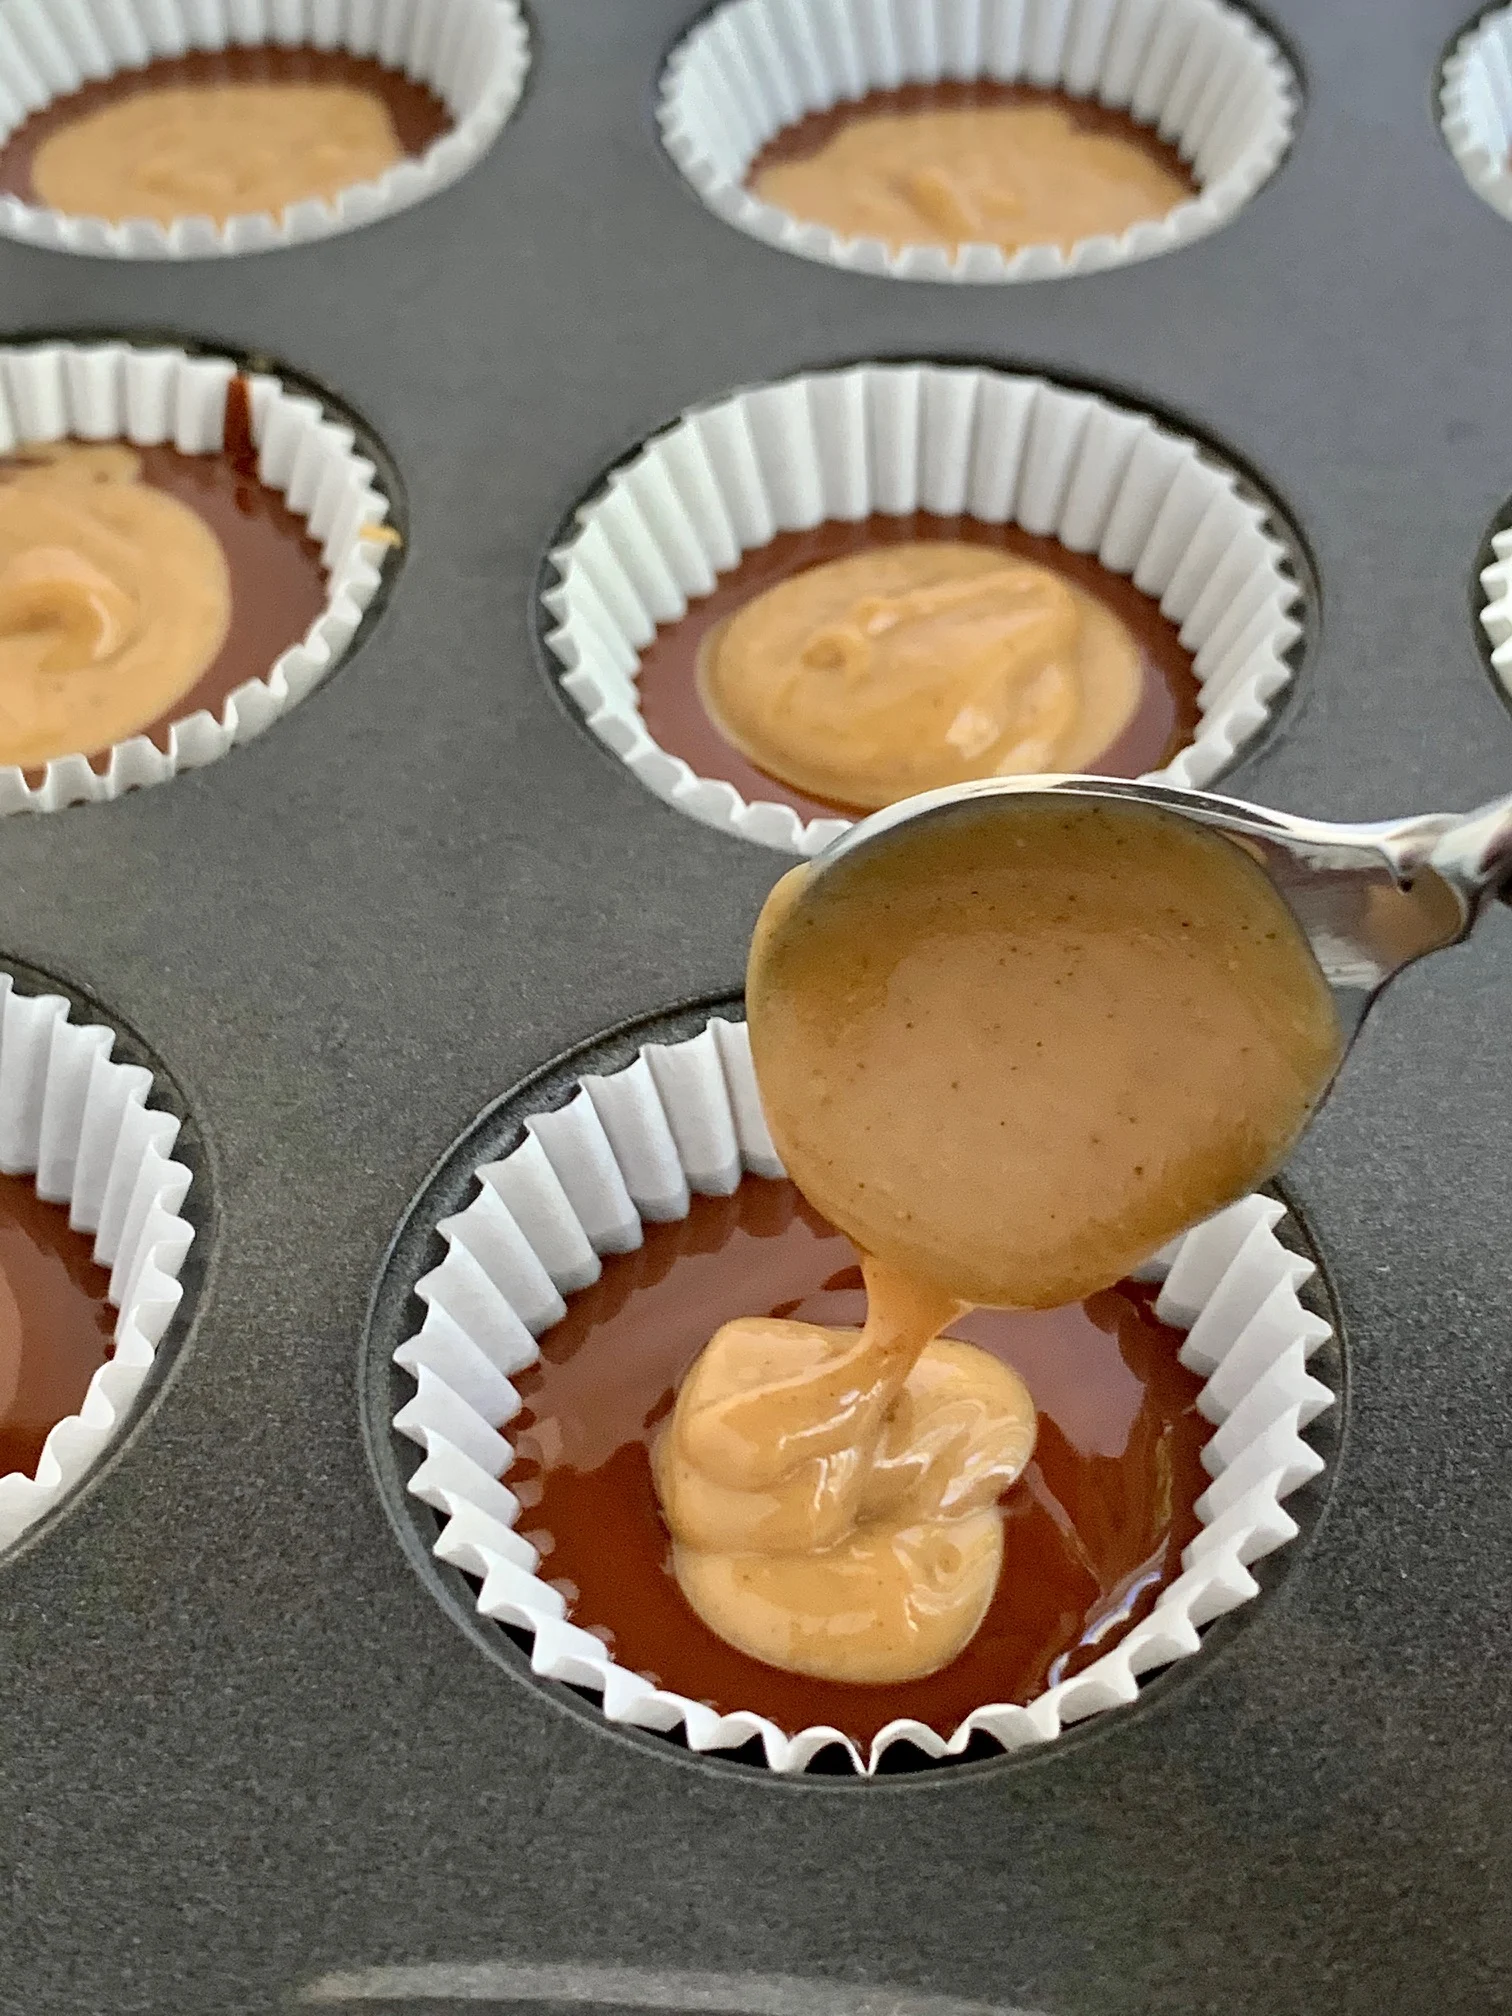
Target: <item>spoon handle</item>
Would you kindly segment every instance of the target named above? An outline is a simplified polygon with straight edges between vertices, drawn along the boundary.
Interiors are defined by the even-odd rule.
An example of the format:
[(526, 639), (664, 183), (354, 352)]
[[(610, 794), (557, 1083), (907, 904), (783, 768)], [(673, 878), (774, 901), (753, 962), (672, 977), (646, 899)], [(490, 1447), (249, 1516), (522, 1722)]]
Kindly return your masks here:
[(1512, 904), (1512, 794), (1493, 801), (1447, 824), (1428, 854), (1429, 864), (1463, 892), (1473, 907), (1482, 899), (1493, 896)]

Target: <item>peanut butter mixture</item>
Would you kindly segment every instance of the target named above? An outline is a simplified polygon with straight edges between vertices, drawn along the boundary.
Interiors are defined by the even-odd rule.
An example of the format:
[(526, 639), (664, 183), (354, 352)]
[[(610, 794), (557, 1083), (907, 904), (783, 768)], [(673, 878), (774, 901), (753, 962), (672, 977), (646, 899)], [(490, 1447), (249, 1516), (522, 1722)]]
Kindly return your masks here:
[(222, 548), (207, 524), (186, 504), (140, 481), (140, 458), (125, 445), (65, 442), (27, 450), (17, 466), (0, 470), (0, 763), (32, 767), (71, 753), (93, 753), (146, 728), (194, 686), (222, 649), (231, 619), (230, 575)]
[(691, 1606), (726, 1641), (770, 1664), (828, 1679), (873, 1682), (918, 1678), (948, 1664), (974, 1636), (995, 1593), (1004, 1550), (998, 1501), (1028, 1463), (1035, 1441), (1036, 1411), (1022, 1380), (990, 1354), (966, 1342), (929, 1340), (965, 1306), (868, 1261), (869, 1318), (861, 1332), (767, 1318), (741, 1319), (720, 1328), (685, 1381), (656, 1454), (657, 1487), (674, 1542), (674, 1571)]
[(208, 216), (220, 223), (249, 212), (280, 215), (288, 205), (312, 198), (332, 199), (343, 188), (375, 179), (405, 156), (386, 105), (372, 93), (349, 85), (290, 82), (214, 84), (150, 88), (72, 120), (41, 142), (31, 166), (32, 184), (40, 201), (55, 210), (117, 221), (149, 217), (165, 225), (187, 216)]
[(812, 155), (759, 168), (752, 185), (755, 194), (801, 221), (821, 224), (842, 236), (880, 239), (895, 251), (910, 245), (994, 244), (1009, 254), (1029, 245), (1056, 244), (1065, 249), (1087, 236), (1119, 235), (1138, 222), (1159, 219), (1191, 195), (1186, 183), (1131, 140), (1080, 129), (1063, 106), (1005, 105), (901, 113), (861, 114), (848, 121)]
[(849, 805), (876, 809), (923, 790), (983, 777), (1083, 769), (1112, 744), (1139, 706), (1143, 674), (1139, 644), (1103, 604), (1049, 569), (972, 544), (922, 541), (879, 548), (809, 568), (752, 599), (708, 638), (698, 669), (705, 706), (725, 737), (760, 769), (796, 789)]
[(810, 1201), (867, 1254), (868, 1322), (859, 1334), (766, 1320), (725, 1325), (685, 1381), (657, 1465), (680, 1587), (710, 1628), (772, 1665), (868, 1682), (911, 1677), (943, 1664), (968, 1642), (993, 1594), (1003, 1552), (997, 1500), (1033, 1450), (1033, 1411), (1013, 1376), (976, 1366), (970, 1346), (929, 1342), (966, 1305), (1054, 1308), (1112, 1285), (1173, 1236), (1247, 1191), (1280, 1163), (1336, 1069), (1343, 1046), (1329, 991), (1300, 928), (1262, 870), (1235, 842), (1149, 808), (1029, 794), (911, 828), (827, 869), (793, 869), (768, 898), (752, 944), (747, 995), (753, 1051), (771, 1133), (791, 1175)]

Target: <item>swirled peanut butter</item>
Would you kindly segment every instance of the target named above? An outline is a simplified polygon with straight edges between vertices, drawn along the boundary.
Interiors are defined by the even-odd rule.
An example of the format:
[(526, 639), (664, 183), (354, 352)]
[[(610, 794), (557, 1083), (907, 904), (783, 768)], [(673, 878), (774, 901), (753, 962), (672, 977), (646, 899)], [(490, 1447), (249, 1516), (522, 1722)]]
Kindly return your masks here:
[(704, 704), (722, 732), (757, 768), (817, 798), (873, 809), (926, 789), (982, 777), (1082, 769), (1114, 742), (1139, 707), (1144, 672), (1138, 643), (1104, 604), (1049, 569), (981, 546), (952, 541), (922, 541), (877, 548), (813, 567), (756, 596), (708, 638), (698, 667)]
[(566, 1316), (542, 1335), (540, 1359), (513, 1378), (523, 1406), (508, 1431), (515, 1453), (506, 1480), (521, 1504), (520, 1528), (575, 1624), (599, 1636), (618, 1665), (662, 1688), (725, 1713), (750, 1710), (788, 1731), (825, 1724), (865, 1749), (888, 1722), (912, 1717), (946, 1738), (984, 1702), (1027, 1703), (1108, 1651), (1182, 1572), (1182, 1552), (1201, 1528), (1192, 1506), (1210, 1482), (1199, 1457), (1213, 1430), (1195, 1410), (1202, 1380), (1177, 1362), (1180, 1335), (1154, 1319), (1155, 1287), (1128, 1283), (1054, 1311), (971, 1310), (941, 1334), (975, 1344), (1022, 1376), (1039, 1416), (1033, 1456), (1002, 1500), (1004, 1563), (987, 1615), (962, 1651), (934, 1673), (874, 1686), (793, 1671), (754, 1657), (710, 1628), (682, 1593), (655, 1487), (654, 1456), (679, 1392), (713, 1333), (735, 1318), (778, 1316), (856, 1337), (869, 1312), (859, 1257), (851, 1241), (826, 1223), (788, 1180), (747, 1176), (730, 1196), (695, 1195), (686, 1218), (648, 1225), (635, 1253), (607, 1256), (598, 1282), (568, 1298)]
[(998, 1501), (1028, 1463), (1035, 1440), (1035, 1410), (1022, 1381), (996, 1358), (969, 1343), (931, 1339), (963, 1305), (868, 1262), (869, 1320), (860, 1332), (767, 1318), (739, 1319), (720, 1328), (684, 1382), (655, 1459), (658, 1493), (674, 1540), (673, 1567), (684, 1594), (703, 1620), (730, 1643), (770, 1664), (822, 1678), (869, 1682), (917, 1678), (947, 1665), (974, 1635), (995, 1593), (1004, 1551)]
[(145, 728), (194, 686), (226, 640), (231, 615), (230, 575), (217, 537), (192, 508), (139, 480), (139, 458), (129, 447), (65, 442), (33, 450), (0, 471), (0, 763), (33, 766), (72, 752), (92, 753)]
[(878, 239), (891, 246), (993, 244), (1009, 254), (1029, 245), (1055, 244), (1065, 248), (1088, 236), (1121, 234), (1136, 223), (1161, 218), (1190, 195), (1189, 184), (1134, 139), (1084, 129), (1065, 106), (1032, 102), (872, 115), (858, 110), (815, 151), (802, 158), (758, 165), (750, 183), (756, 195), (802, 221), (820, 224), (842, 236)]
[(405, 156), (388, 109), (377, 95), (344, 83), (236, 83), (148, 88), (67, 121), (42, 140), (31, 162), (31, 179), (38, 201), (63, 212), (121, 221), (142, 216), (167, 224), (180, 217), (208, 216), (220, 223), (247, 213), (281, 214), (290, 204), (314, 198), (331, 199), (344, 188), (376, 178)]

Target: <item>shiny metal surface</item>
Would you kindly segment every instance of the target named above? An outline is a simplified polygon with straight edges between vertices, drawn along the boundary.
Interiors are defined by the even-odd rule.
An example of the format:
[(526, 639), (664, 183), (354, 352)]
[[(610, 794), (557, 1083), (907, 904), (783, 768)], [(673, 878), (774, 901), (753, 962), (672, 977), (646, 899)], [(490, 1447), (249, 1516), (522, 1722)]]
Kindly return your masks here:
[(1375, 823), (1332, 823), (1310, 820), (1233, 799), (1164, 786), (1085, 775), (984, 780), (921, 794), (861, 820), (814, 860), (816, 875), (883, 841), (895, 844), (910, 827), (969, 814), (977, 818), (995, 800), (1007, 805), (1028, 795), (1067, 794), (1115, 803), (1145, 805), (1226, 832), (1259, 860), (1300, 921), (1333, 992), (1346, 1039), (1352, 1040), (1377, 993), (1403, 967), (1468, 935), (1486, 902), (1499, 896), (1512, 901), (1512, 795), (1463, 815), (1433, 814)]

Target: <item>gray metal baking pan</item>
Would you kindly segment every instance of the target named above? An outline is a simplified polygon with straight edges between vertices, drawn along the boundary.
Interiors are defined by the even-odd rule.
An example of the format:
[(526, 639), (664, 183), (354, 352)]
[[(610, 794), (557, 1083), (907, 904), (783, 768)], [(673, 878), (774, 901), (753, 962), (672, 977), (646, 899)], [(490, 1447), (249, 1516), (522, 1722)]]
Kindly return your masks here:
[(483, 165), (442, 196), (372, 229), (281, 254), (159, 267), (0, 247), (0, 334), (165, 329), (281, 362), (334, 389), (386, 444), (408, 493), (407, 562), (367, 640), (317, 696), (227, 761), (118, 803), (0, 825), (0, 954), (69, 983), (135, 1030), (186, 1101), (211, 1191), (192, 1321), (129, 1437), (75, 1501), (0, 1564), (0, 2011), (217, 2016), (313, 2007), (725, 2010), (761, 2015), (1307, 2016), (1508, 2009), (1512, 1401), (1509, 1397), (1512, 919), (1395, 985), (1286, 1179), (1343, 1316), (1350, 1377), (1332, 1493), (1277, 1587), (1175, 1684), (1043, 1755), (874, 1781), (785, 1781), (623, 1737), (471, 1643), (406, 1560), (369, 1471), (357, 1375), (367, 1307), (391, 1236), (432, 1165), (485, 1105), (554, 1056), (630, 1019), (738, 988), (749, 926), (784, 858), (701, 828), (660, 804), (589, 737), (552, 685), (534, 614), (546, 545), (576, 500), (644, 433), (728, 386), (862, 357), (978, 358), (1041, 369), (1174, 414), (1250, 466), (1300, 529), (1318, 582), (1317, 630), (1284, 721), (1225, 788), (1339, 818), (1468, 805), (1512, 783), (1512, 724), (1476, 641), (1474, 565), (1512, 489), (1512, 229), (1468, 190), (1436, 130), (1436, 67), (1465, 20), (1456, 0), (1270, 0), (1307, 100), (1289, 159), (1231, 227), (1166, 259), (1069, 282), (977, 289), (887, 283), (783, 257), (706, 213), (659, 149), (651, 106), (662, 57), (696, 11), (689, 0), (539, 0), (527, 96)]

